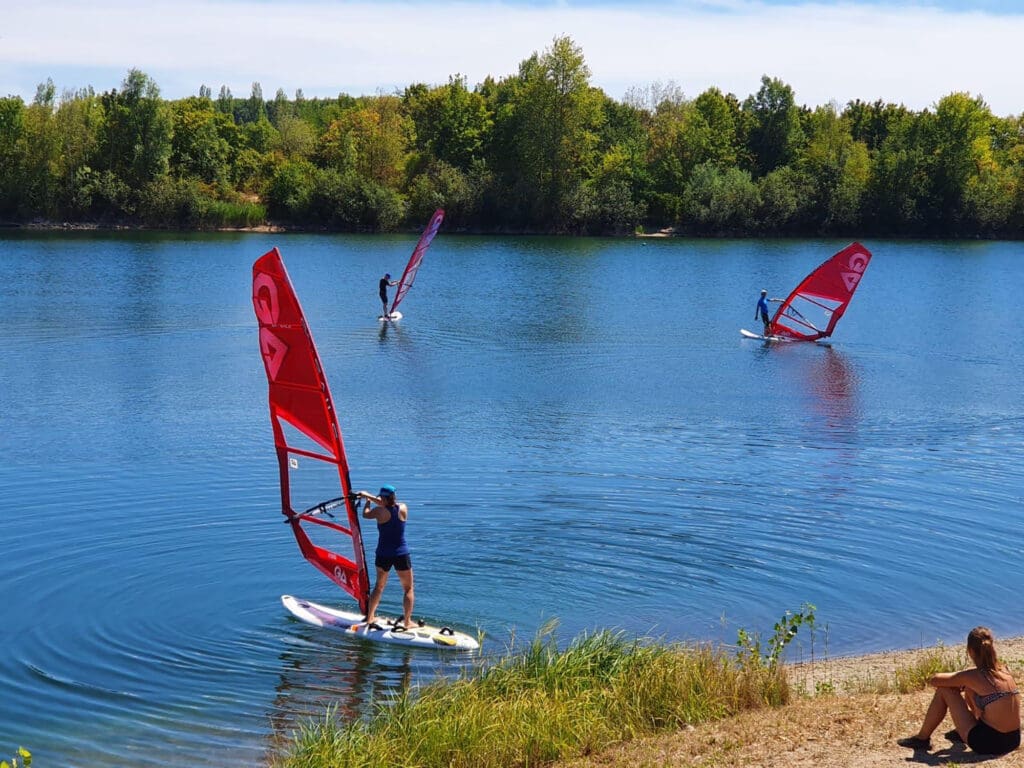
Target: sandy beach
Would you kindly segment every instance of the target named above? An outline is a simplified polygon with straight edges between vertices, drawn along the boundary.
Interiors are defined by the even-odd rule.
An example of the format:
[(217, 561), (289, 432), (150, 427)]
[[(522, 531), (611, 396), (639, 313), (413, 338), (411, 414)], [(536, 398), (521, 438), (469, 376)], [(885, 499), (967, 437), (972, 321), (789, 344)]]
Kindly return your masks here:
[[(963, 646), (950, 645), (895, 651), (845, 658), (829, 658), (811, 663), (791, 665), (791, 683), (804, 694), (785, 707), (743, 713), (739, 716), (686, 729), (675, 734), (630, 742), (589, 758), (559, 764), (564, 768), (720, 768), (756, 766), (766, 768), (817, 768), (824, 765), (857, 768), (912, 765), (945, 766), (985, 763), (998, 768), (1024, 768), (1024, 748), (1000, 758), (977, 755), (962, 745), (949, 742), (942, 735), (953, 727), (948, 717), (932, 737), (932, 750), (919, 753), (897, 745), (895, 740), (916, 733), (931, 697), (931, 689), (907, 694), (865, 692), (874, 687), (892, 686), (897, 669), (911, 667), (917, 658), (939, 650), (963, 657), (965, 669), (968, 665)], [(1024, 677), (1024, 637), (997, 639), (997, 651), (1019, 681)]]

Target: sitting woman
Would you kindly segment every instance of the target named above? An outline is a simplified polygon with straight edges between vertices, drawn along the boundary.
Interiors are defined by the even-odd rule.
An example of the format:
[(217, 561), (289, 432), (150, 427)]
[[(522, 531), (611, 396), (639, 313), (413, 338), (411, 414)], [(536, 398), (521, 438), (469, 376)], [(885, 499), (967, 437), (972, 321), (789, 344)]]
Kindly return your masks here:
[(1005, 666), (998, 661), (991, 631), (985, 627), (976, 627), (968, 634), (966, 651), (976, 668), (954, 673), (939, 673), (932, 676), (927, 682), (936, 689), (918, 735), (897, 741), (902, 746), (918, 749), (931, 749), (930, 735), (940, 724), (948, 711), (956, 728), (945, 735), (952, 742), (965, 742), (974, 752), (991, 755), (1001, 755), (1016, 749), (1020, 743), (1020, 717), (1019, 694), (1015, 681)]

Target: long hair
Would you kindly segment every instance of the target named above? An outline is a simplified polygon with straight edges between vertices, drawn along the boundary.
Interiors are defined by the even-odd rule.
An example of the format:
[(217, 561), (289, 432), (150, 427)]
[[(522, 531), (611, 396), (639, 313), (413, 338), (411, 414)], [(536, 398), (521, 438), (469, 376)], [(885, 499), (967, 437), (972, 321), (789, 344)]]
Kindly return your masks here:
[(993, 634), (989, 628), (982, 626), (978, 626), (971, 630), (967, 639), (967, 647), (978, 669), (994, 671), (999, 670), (1001, 667), (994, 644)]

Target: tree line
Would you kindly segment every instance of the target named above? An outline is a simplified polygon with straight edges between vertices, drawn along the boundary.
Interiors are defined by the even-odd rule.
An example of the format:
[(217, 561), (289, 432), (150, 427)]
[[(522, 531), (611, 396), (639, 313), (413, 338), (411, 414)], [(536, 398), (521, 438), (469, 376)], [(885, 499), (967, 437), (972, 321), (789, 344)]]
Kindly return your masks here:
[(633, 89), (619, 102), (592, 85), (581, 48), (562, 36), (520, 63), (516, 74), (470, 86), (455, 74), (443, 85), (411, 84), (400, 93), (306, 99), (299, 89), (290, 100), (282, 90), (266, 100), (257, 82), (246, 99), (202, 86), (197, 96), (167, 102), (148, 75), (132, 68), (119, 88), (98, 95), (91, 87), (58, 95), (51, 79), (40, 85), (30, 105), (15, 95), (0, 99), (0, 221), (84, 222), (189, 229), (275, 224), (346, 231), (385, 231), (422, 226), (436, 207), (446, 208), (446, 227), (483, 232), (622, 234), (665, 228), (696, 235), (826, 235), (1020, 238), (1024, 232), (1024, 116), (996, 117), (980, 96), (953, 92), (922, 112), (882, 101), (800, 107), (790, 85), (764, 75), (759, 90), (743, 100), (713, 87), (691, 99), (672, 83)]

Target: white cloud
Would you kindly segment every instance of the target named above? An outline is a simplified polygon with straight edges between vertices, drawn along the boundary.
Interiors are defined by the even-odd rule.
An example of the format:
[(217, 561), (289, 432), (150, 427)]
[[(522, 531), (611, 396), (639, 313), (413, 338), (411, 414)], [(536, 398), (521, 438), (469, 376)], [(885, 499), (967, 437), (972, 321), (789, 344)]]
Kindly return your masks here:
[(277, 2), (250, 0), (211, 3), (192, 0), (139, 4), (116, 0), (97, 0), (85, 8), (77, 2), (45, 0), (39, 3), (11, 3), (0, 31), (0, 92), (33, 97), (36, 84), (52, 76), (58, 88), (92, 85), (99, 91), (117, 87), (130, 67), (140, 68), (156, 80), (167, 99), (195, 94), (202, 83), (216, 91), (226, 83), (237, 96), (246, 96), (255, 80), (269, 99), (280, 86), (291, 96), (298, 87), (308, 96), (386, 92), (415, 82), (442, 83), (457, 72), (466, 75), (470, 84), (515, 73), (521, 60), (548, 47), (556, 36), (568, 35), (582, 48), (595, 84), (617, 99), (631, 86), (674, 80), (691, 97), (713, 85), (742, 98), (756, 91), (763, 73), (792, 85), (801, 104), (883, 99), (921, 110), (957, 89), (983, 96), (998, 115), (1024, 112), (1024, 94), (1014, 79), (1019, 69), (1013, 52), (1024, 37), (1024, 16), (950, 12), (932, 8), (845, 4), (784, 6), (737, 2), (712, 7), (707, 3), (574, 7), (564, 4), (540, 7), (499, 3)]

